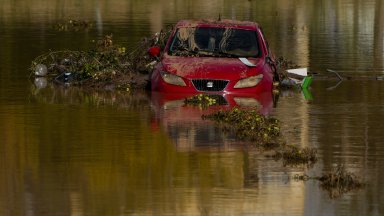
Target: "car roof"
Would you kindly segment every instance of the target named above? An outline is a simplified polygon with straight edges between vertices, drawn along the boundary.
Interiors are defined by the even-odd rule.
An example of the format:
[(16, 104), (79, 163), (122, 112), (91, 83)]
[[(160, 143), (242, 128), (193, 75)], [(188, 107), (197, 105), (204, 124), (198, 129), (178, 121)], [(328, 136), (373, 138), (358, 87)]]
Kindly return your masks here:
[(216, 20), (203, 19), (201, 20), (181, 20), (176, 24), (176, 28), (195, 27), (209, 27), (230, 28), (234, 28), (252, 30), (256, 30), (260, 27), (257, 23), (248, 21), (244, 21), (232, 20), (228, 19)]

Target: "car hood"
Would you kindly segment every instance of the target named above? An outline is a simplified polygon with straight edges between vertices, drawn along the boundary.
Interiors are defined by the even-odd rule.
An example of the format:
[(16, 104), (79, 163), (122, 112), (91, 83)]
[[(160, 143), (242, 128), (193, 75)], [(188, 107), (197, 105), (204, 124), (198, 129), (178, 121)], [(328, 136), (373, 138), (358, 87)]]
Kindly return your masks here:
[(169, 72), (188, 79), (192, 78), (211, 79), (239, 79), (247, 77), (258, 74), (258, 72), (262, 66), (262, 60), (258, 58), (251, 58), (247, 59), (256, 66), (251, 67), (246, 65), (238, 58), (226, 58), (204, 57), (191, 57), (169, 56), (165, 56), (162, 62), (164, 69)]

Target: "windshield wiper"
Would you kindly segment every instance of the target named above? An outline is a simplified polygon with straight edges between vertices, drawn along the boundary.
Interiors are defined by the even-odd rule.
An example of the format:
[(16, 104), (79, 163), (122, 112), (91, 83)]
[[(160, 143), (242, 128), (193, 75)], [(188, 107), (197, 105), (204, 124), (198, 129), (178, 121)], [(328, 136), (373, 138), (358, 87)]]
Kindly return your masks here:
[(170, 54), (172, 55), (181, 56), (194, 56), (198, 55), (198, 52), (197, 52), (193, 50), (191, 50), (187, 48), (181, 47), (176, 48), (178, 49), (171, 50)]
[(237, 58), (241, 57), (241, 56), (234, 54), (226, 52), (219, 50), (221, 51), (217, 51), (218, 54), (225, 57), (232, 58)]
[(222, 51), (220, 50), (216, 50), (214, 51), (202, 49), (196, 50), (198, 49), (192, 50), (182, 47), (181, 48), (173, 50), (172, 53), (173, 55), (184, 56), (197, 56), (216, 57), (220, 57), (235, 58), (244, 57), (239, 55)]
[(237, 58), (241, 56), (238, 55), (229, 53), (217, 50), (211, 51), (213, 50), (205, 50), (201, 49), (197, 51), (197, 54), (200, 56), (205, 56), (220, 57)]
[(204, 56), (217, 57), (218, 55), (214, 52), (206, 50), (201, 50), (201, 49), (197, 51), (197, 54), (200, 56)]

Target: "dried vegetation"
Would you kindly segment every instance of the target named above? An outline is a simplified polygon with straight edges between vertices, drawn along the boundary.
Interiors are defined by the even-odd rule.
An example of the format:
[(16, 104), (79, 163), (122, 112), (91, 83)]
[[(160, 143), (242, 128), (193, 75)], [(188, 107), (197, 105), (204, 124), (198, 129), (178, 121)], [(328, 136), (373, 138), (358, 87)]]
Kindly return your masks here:
[(231, 110), (221, 110), (208, 115), (203, 115), (203, 119), (208, 119), (213, 120), (229, 130), (233, 130), (240, 139), (253, 141), (259, 145), (263, 146), (265, 145), (269, 146), (273, 143), (278, 142), (274, 139), (279, 136), (279, 121), (274, 118), (268, 118), (258, 114), (256, 110), (243, 110), (235, 108)]
[(321, 182), (321, 187), (327, 191), (328, 191), (331, 198), (335, 198), (339, 197), (345, 193), (346, 193), (353, 190), (362, 188), (364, 185), (357, 177), (356, 175), (350, 172), (346, 171), (346, 170), (343, 165), (338, 165), (332, 172), (326, 173), (321, 176), (316, 178), (317, 179)]
[[(105, 89), (109, 90), (114, 89), (130, 91), (132, 89), (142, 89), (146, 87), (148, 83), (148, 75), (150, 68), (150, 64), (153, 60), (147, 54), (147, 49), (155, 44), (163, 48), (171, 31), (172, 27), (168, 27), (152, 38), (143, 38), (139, 43), (132, 51), (128, 52), (125, 47), (114, 44), (112, 35), (107, 35), (96, 43), (94, 48), (87, 51), (74, 51), (70, 50), (54, 51), (50, 51), (39, 56), (33, 60), (30, 68), (31, 72), (31, 76), (35, 77), (40, 75), (36, 72), (41, 65), (47, 70), (44, 74), (49, 80), (61, 84), (80, 86), (87, 88), (100, 89)], [(79, 25), (79, 22), (72, 21), (68, 23)]]
[[(241, 110), (235, 107), (234, 109), (225, 111), (221, 110), (207, 115), (203, 115), (202, 118), (212, 120), (216, 122), (222, 127), (224, 131), (233, 131), (240, 139), (250, 141), (263, 150), (270, 150), (275, 152), (275, 154), (271, 156), (276, 160), (282, 160), (284, 166), (291, 166), (306, 165), (309, 167), (314, 165), (317, 160), (317, 149), (308, 147), (302, 148), (292, 145), (288, 145), (281, 141), (280, 137), (279, 120), (272, 118), (268, 118), (258, 114), (256, 110)], [(362, 188), (364, 184), (360, 182), (354, 174), (346, 171), (343, 166), (338, 166), (333, 172), (327, 173), (319, 177), (310, 177), (306, 175), (299, 175), (295, 176), (295, 180), (301, 180), (305, 181), (311, 179), (319, 180), (321, 188), (328, 191), (330, 198), (337, 198), (352, 190)]]
[(67, 19), (56, 23), (52, 26), (52, 28), (58, 31), (73, 31), (88, 30), (93, 27), (93, 23), (88, 21), (82, 20), (71, 19)]
[(312, 179), (320, 181), (320, 185), (322, 189), (326, 190), (328, 193), (330, 198), (337, 198), (348, 192), (359, 189), (363, 188), (365, 184), (353, 173), (349, 172), (345, 169), (344, 165), (339, 165), (334, 168), (331, 172), (325, 173), (321, 176), (311, 177), (307, 175), (296, 175), (294, 180), (305, 181)]
[(277, 150), (275, 155), (272, 156), (277, 159), (282, 159), (284, 165), (298, 165), (302, 164), (313, 165), (317, 160), (317, 150), (314, 148), (307, 147), (303, 148), (300, 148), (296, 146), (290, 145), (283, 145), (282, 147)]
[(184, 103), (186, 105), (190, 105), (200, 107), (201, 109), (205, 109), (211, 106), (217, 105), (219, 101), (219, 96), (217, 95), (212, 95), (200, 94), (189, 98), (185, 98)]
[(203, 115), (202, 118), (212, 120), (218, 123), (222, 127), (224, 131), (229, 131), (234, 132), (239, 139), (251, 141), (256, 147), (260, 147), (264, 150), (271, 150), (276, 152), (272, 157), (278, 160), (282, 159), (284, 165), (299, 165), (304, 164), (309, 165), (315, 163), (317, 159), (316, 154), (316, 149), (307, 147), (305, 148), (301, 148), (291, 145), (286, 145), (280, 138), (280, 127), (279, 122), (276, 118), (262, 116), (255, 110), (243, 110), (236, 108), (224, 111), (220, 110), (208, 115)]

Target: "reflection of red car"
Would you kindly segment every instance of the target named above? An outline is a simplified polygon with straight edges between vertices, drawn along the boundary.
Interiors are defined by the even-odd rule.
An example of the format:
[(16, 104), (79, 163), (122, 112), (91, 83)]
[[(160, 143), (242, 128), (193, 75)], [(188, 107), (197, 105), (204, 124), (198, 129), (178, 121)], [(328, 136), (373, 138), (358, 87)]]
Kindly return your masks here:
[(230, 20), (214, 21), (188, 21), (184, 20), (177, 23), (161, 55), (158, 47), (152, 47), (149, 51), (150, 54), (159, 58), (159, 62), (155, 67), (151, 76), (151, 87), (154, 91), (182, 93), (216, 92), (223, 93), (259, 93), (265, 91), (271, 91), (276, 69), (273, 57), (272, 58), (265, 39), (259, 27), (256, 23)]
[(170, 93), (152, 92), (151, 99), (151, 106), (155, 114), (151, 120), (151, 125), (154, 130), (162, 129), (162, 131), (166, 132), (170, 139), (174, 143), (178, 150), (193, 150), (209, 148), (218, 148), (231, 149), (241, 147), (241, 142), (233, 136), (223, 133), (221, 129), (212, 121), (208, 120), (203, 120), (201, 116), (204, 114), (209, 114), (215, 111), (231, 109), (236, 106), (246, 109), (248, 108), (255, 109), (261, 114), (268, 115), (273, 107), (273, 98), (271, 92), (265, 92), (261, 94), (246, 96), (233, 94), (215, 95), (223, 98), (219, 100), (219, 104), (211, 106), (205, 109), (200, 108), (192, 105), (185, 105), (184, 99), (193, 96), (193, 94), (178, 94)]
[(274, 101), (273, 96), (271, 92), (265, 92), (258, 94), (232, 94), (212, 95), (217, 97), (217, 104), (214, 105), (205, 110), (201, 110), (191, 105), (185, 105), (184, 100), (191, 97), (196, 96), (196, 94), (176, 93), (169, 93), (153, 92), (151, 96), (152, 105), (157, 108), (166, 109), (178, 107), (182, 107), (183, 110), (189, 110), (182, 115), (188, 115), (189, 118), (192, 113), (198, 113), (196, 116), (200, 118), (202, 114), (206, 114), (211, 113), (214, 111), (231, 109), (235, 107), (238, 107), (246, 109), (253, 109), (257, 110), (259, 114), (266, 116), (269, 115), (274, 105)]

